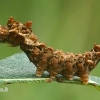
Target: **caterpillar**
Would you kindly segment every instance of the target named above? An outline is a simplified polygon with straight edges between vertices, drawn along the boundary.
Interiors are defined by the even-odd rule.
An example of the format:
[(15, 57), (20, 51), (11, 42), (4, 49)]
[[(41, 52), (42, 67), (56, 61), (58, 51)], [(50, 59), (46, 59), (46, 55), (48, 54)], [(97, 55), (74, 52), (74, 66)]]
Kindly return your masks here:
[(83, 53), (84, 54), (79, 53), (75, 54), (69, 52), (65, 53), (61, 50), (54, 50), (54, 48), (52, 47), (47, 47), (45, 43), (39, 42), (37, 37), (33, 34), (31, 26), (32, 26), (32, 22), (30, 21), (27, 22), (23, 24), (13, 19), (15, 18), (11, 17), (10, 17), (8, 21), (6, 26), (0, 26), (0, 42), (3, 43), (8, 43), (13, 47), (20, 46), (20, 49), (23, 50), (28, 57), (30, 61), (31, 62), (37, 67), (36, 74), (36, 76), (41, 77), (44, 71), (48, 71), (51, 79), (55, 79), (55, 77), (59, 74), (60, 74), (65, 78), (69, 80), (72, 80), (74, 76), (76, 76), (80, 77), (80, 78), (83, 83), (83, 84), (87, 84), (88, 82), (90, 72), (94, 69), (100, 60), (100, 45), (94, 44), (93, 50), (92, 48), (91, 51)]

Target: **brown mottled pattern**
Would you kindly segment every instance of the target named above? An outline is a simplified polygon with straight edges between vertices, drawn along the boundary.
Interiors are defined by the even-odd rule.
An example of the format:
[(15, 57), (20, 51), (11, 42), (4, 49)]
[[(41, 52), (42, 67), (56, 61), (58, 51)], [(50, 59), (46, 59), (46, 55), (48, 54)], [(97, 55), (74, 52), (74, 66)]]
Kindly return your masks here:
[(37, 69), (36, 72), (36, 76), (41, 76), (45, 70), (49, 72), (51, 79), (53, 79), (59, 74), (63, 75), (66, 78), (70, 80), (74, 79), (73, 78), (73, 76), (79, 76), (81, 79), (84, 85), (88, 83), (89, 73), (95, 68), (98, 63), (100, 59), (100, 45), (94, 44), (94, 48), (89, 52), (86, 52), (82, 54), (81, 53), (77, 54), (69, 53), (70, 52), (65, 53), (60, 50), (54, 50), (53, 47), (47, 47), (45, 43), (39, 42), (37, 38), (32, 32), (31, 25), (32, 27), (32, 22), (30, 21), (24, 24), (20, 23), (21, 22), (15, 21), (11, 16), (8, 21), (7, 26), (5, 27), (0, 26), (0, 42), (5, 43), (9, 43), (12, 47), (19, 46), (26, 54), (31, 62), (36, 65)]

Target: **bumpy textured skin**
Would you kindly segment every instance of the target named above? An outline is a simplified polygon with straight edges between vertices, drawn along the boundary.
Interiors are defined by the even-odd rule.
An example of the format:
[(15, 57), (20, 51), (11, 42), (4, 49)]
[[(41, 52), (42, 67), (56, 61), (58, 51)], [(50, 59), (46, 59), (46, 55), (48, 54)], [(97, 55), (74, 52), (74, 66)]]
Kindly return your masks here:
[(32, 24), (32, 22), (30, 21), (24, 24), (20, 23), (21, 22), (15, 21), (11, 16), (8, 21), (7, 26), (5, 27), (0, 26), (0, 41), (3, 43), (8, 43), (13, 47), (20, 46), (21, 49), (25, 52), (29, 59), (37, 68), (36, 72), (36, 76), (40, 76), (39, 77), (43, 74), (44, 71), (48, 71), (52, 80), (54, 78), (59, 74), (64, 75), (62, 76), (70, 80), (74, 79), (73, 78), (73, 76), (79, 76), (81, 79), (83, 83), (83, 84), (87, 84), (88, 82), (89, 77), (89, 73), (95, 68), (98, 63), (100, 59), (100, 45), (94, 44), (94, 45), (93, 49), (89, 52), (86, 52), (82, 54), (80, 53), (76, 54), (70, 53), (69, 52), (65, 53), (60, 50), (54, 50), (53, 47), (47, 47), (45, 43), (39, 42), (37, 38), (33, 33), (31, 28)]

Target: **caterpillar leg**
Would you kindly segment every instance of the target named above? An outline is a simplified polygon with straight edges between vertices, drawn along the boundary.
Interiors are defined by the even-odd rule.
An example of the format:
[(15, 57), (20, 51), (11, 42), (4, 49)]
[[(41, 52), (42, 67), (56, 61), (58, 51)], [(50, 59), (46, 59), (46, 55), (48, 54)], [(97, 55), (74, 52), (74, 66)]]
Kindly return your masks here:
[(46, 69), (46, 59), (43, 59), (44, 56), (42, 54), (42, 59), (41, 60), (37, 65), (36, 76), (41, 77), (43, 73)]
[(36, 74), (37, 77), (41, 77), (44, 71), (44, 68), (40, 67), (37, 67)]
[(85, 73), (79, 76), (80, 77), (82, 82), (84, 83), (82, 84), (88, 84), (89, 76), (90, 75)]
[(55, 80), (56, 76), (57, 76), (57, 72), (53, 71), (52, 72), (51, 70), (50, 75), (51, 80)]
[(65, 77), (65, 78), (69, 80), (73, 80), (73, 76), (72, 72), (70, 73), (66, 71), (65, 72), (64, 71), (62, 75)]
[(69, 80), (73, 80), (74, 73), (73, 64), (71, 60), (69, 58), (66, 63), (65, 68), (61, 73), (65, 78)]

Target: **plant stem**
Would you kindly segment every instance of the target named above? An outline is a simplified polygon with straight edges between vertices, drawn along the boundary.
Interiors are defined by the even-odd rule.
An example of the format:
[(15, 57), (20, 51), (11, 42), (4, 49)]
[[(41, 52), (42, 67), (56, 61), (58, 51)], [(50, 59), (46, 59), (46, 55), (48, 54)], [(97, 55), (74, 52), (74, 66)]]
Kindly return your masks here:
[(0, 79), (0, 84), (8, 84), (21, 83), (50, 83), (50, 81), (51, 83), (50, 78), (24, 78), (22, 79)]
[[(95, 88), (100, 91), (100, 78), (99, 77), (91, 76), (89, 78), (88, 84), (83, 84), (81, 80), (80, 82), (80, 78), (75, 76), (73, 79), (74, 80), (68, 80), (64, 78), (61, 78), (61, 81), (58, 81), (60, 77), (57, 77), (56, 80), (57, 81), (60, 83), (74, 84), (78, 85), (91, 86)], [(10, 84), (23, 83), (50, 83), (51, 81), (51, 79), (49, 78), (22, 78), (20, 79), (0, 79), (0, 84)]]

